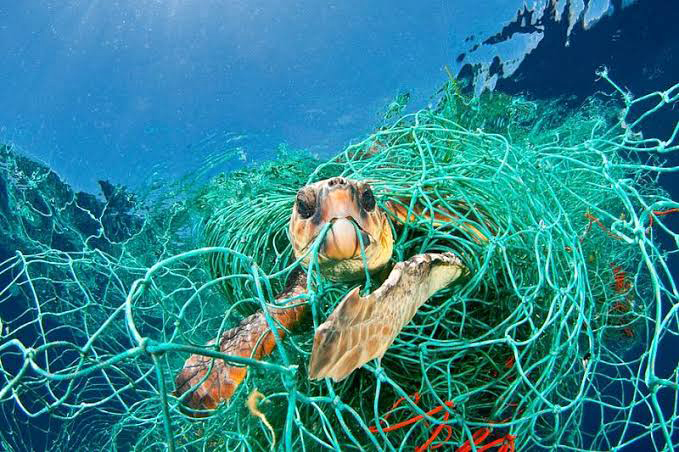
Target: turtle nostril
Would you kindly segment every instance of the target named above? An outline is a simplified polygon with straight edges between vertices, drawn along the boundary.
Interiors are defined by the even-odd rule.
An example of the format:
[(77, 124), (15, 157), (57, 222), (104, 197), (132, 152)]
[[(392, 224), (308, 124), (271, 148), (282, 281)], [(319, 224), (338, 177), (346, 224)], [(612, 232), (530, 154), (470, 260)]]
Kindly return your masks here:
[(367, 233), (361, 230), (360, 233), (361, 238), (363, 243), (363, 246), (366, 247), (370, 245), (371, 244), (370, 237)]
[(329, 186), (340, 185), (346, 185), (347, 182), (346, 179), (345, 179), (341, 177), (337, 177), (330, 179), (328, 183)]

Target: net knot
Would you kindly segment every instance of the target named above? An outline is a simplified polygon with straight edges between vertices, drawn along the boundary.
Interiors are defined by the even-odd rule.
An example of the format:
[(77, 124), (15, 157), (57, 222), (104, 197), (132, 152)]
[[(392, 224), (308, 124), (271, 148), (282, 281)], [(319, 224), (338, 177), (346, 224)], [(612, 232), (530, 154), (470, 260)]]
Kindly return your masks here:
[(384, 370), (385, 369), (380, 366), (381, 367), (376, 368), (374, 372), (376, 379), (382, 382), (384, 382), (386, 379)]
[(638, 225), (633, 228), (633, 232), (637, 238), (638, 240), (642, 241), (645, 237), (646, 232), (646, 228), (640, 225)]
[(288, 367), (287, 372), (284, 373), (283, 379), (283, 383), (286, 389), (290, 392), (296, 388), (296, 372), (299, 366), (293, 365)]
[(344, 404), (338, 395), (336, 395), (332, 400), (332, 402), (331, 403), (337, 408), (341, 409), (344, 405)]
[(150, 339), (147, 337), (143, 337), (145, 338), (142, 338), (139, 344), (139, 346), (142, 352), (146, 354), (148, 354), (149, 353), (147, 349)]
[(668, 91), (664, 91), (660, 93), (660, 96), (664, 104), (668, 104), (671, 103), (670, 95), (669, 95)]

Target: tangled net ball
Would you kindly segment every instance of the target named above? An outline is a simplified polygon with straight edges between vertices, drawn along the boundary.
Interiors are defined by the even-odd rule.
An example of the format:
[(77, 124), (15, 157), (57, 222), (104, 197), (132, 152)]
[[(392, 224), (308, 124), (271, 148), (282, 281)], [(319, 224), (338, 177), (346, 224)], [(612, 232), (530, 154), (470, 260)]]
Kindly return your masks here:
[[(237, 450), (403, 449), (510, 450), (609, 450), (644, 441), (658, 449), (673, 447), (679, 422), (677, 368), (663, 369), (662, 355), (679, 333), (679, 295), (667, 263), (679, 246), (679, 236), (667, 225), (679, 207), (658, 185), (658, 175), (679, 170), (662, 162), (663, 154), (678, 152), (679, 124), (668, 139), (644, 138), (637, 130), (657, 111), (679, 103), (679, 85), (634, 100), (602, 74), (622, 97), (622, 103), (592, 98), (573, 113), (556, 102), (532, 102), (495, 93), (466, 99), (452, 81), (445, 86), (438, 107), (403, 116), (325, 163), (284, 151), (276, 161), (217, 177), (197, 191), (188, 191), (196, 180), (179, 181), (172, 189), (114, 209), (113, 195), (101, 207), (65, 190), (57, 196), (42, 185), (51, 173), (27, 175), (12, 164), (3, 166), (7, 206), (17, 217), (1, 225), (25, 246), (2, 264), (1, 409), (6, 420), (18, 434), (0, 436), (7, 448), (32, 441), (27, 432), (39, 428), (52, 445), (93, 444), (104, 449)], [(421, 308), (380, 362), (371, 362), (340, 383), (309, 381), (306, 374), (314, 331), (352, 287), (323, 280), (313, 257), (308, 271), (309, 291), (297, 301), (311, 304), (311, 318), (279, 344), (266, 361), (229, 356), (204, 345), (252, 311), (273, 306), (289, 272), (298, 267), (287, 238), (287, 222), (297, 189), (307, 183), (337, 175), (371, 181), (381, 207), (388, 201), (406, 204), (413, 217), (395, 232), (394, 262), (418, 253), (452, 251), (463, 259), (471, 274), (465, 284), (443, 290)], [(174, 377), (190, 352), (249, 366), (248, 375), (230, 401), (205, 420), (188, 417), (173, 393)], [(454, 213), (491, 239), (482, 243), (455, 224), (435, 225), (430, 216), (441, 208)], [(366, 277), (363, 288), (376, 288), (380, 282)], [(35, 233), (50, 230), (51, 241)]]

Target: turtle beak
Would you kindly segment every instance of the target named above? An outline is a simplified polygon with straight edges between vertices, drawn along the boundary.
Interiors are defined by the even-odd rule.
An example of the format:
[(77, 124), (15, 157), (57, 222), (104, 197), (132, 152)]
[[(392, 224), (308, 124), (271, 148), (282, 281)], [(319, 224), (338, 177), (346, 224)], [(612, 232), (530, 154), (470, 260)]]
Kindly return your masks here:
[(321, 249), (322, 254), (329, 259), (336, 260), (341, 260), (350, 259), (361, 255), (361, 246), (357, 232), (361, 235), (364, 248), (370, 244), (370, 236), (357, 225), (349, 218), (339, 218), (332, 221), (331, 226), (326, 235), (322, 244)]

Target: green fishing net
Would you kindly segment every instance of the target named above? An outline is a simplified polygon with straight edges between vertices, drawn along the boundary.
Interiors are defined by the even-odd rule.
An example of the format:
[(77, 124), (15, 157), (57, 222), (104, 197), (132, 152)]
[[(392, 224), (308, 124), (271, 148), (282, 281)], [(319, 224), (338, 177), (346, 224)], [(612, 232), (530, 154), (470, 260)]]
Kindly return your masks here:
[[(84, 447), (89, 450), (474, 450), (610, 450), (641, 442), (662, 450), (677, 444), (679, 375), (675, 366), (661, 365), (679, 333), (679, 294), (667, 264), (679, 247), (679, 235), (669, 226), (679, 207), (659, 186), (659, 176), (679, 170), (663, 162), (667, 155), (678, 152), (679, 124), (670, 137), (648, 138), (638, 131), (658, 110), (678, 107), (679, 86), (634, 99), (602, 74), (614, 93), (592, 98), (575, 108), (560, 101), (531, 101), (494, 92), (467, 98), (452, 80), (441, 89), (437, 107), (388, 118), (376, 132), (326, 162), (281, 147), (275, 160), (222, 174), (204, 183), (197, 174), (135, 196), (103, 182), (105, 200), (70, 191), (49, 168), (30, 164), (7, 148), (3, 150), (2, 178), (3, 240), (22, 246), (1, 264), (0, 402), (6, 428), (0, 432), (0, 442), (7, 448), (30, 447), (38, 430), (54, 448)], [(314, 331), (355, 284), (332, 283), (319, 276), (316, 255), (307, 271), (309, 292), (296, 301), (310, 304), (312, 314), (264, 360), (228, 356), (205, 344), (252, 312), (285, 302), (274, 300), (296, 267), (286, 227), (297, 190), (307, 183), (338, 175), (372, 182), (379, 203), (400, 202), (414, 214), (405, 225), (394, 224), (394, 263), (419, 253), (453, 251), (471, 271), (468, 280), (440, 292), (420, 309), (380, 362), (370, 362), (341, 383), (308, 381), (307, 371)], [(249, 366), (247, 377), (230, 400), (208, 418), (192, 418), (173, 394), (174, 378), (191, 352)], [(452, 211), (458, 219), (445, 225), (433, 222), (432, 213)], [(365, 293), (379, 287), (379, 278), (359, 282)], [(239, 154), (225, 151), (222, 164)], [(480, 241), (469, 225), (490, 239)]]

